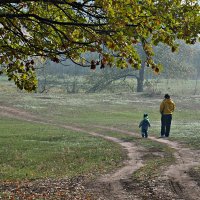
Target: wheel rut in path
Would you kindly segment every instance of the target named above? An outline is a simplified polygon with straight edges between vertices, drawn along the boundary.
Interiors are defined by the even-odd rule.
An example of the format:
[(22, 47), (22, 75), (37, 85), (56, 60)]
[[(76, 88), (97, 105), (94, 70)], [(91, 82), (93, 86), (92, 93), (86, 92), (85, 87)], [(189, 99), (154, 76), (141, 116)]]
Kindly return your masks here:
[(200, 166), (200, 151), (198, 150), (192, 150), (188, 148), (182, 147), (179, 143), (165, 139), (159, 139), (154, 137), (150, 137), (150, 139), (166, 144), (170, 147), (175, 149), (176, 150), (174, 154), (176, 159), (176, 164), (171, 166), (165, 171), (163, 175), (163, 179), (169, 178), (170, 179), (169, 183), (174, 190), (179, 196), (188, 197), (189, 200), (199, 200), (200, 198), (200, 189), (198, 185), (188, 174), (189, 170), (194, 167), (196, 166)]
[[(188, 174), (189, 169), (190, 169), (196, 166), (200, 166), (200, 150), (194, 150), (184, 147), (183, 147), (177, 142), (168, 140), (167, 138), (163, 138), (149, 137), (149, 139), (165, 144), (174, 149), (175, 149), (175, 153), (174, 154), (176, 161), (176, 163), (170, 166), (166, 169), (163, 172), (161, 179), (166, 181), (167, 180), (172, 192), (176, 193), (180, 198), (180, 199), (191, 200), (200, 200), (200, 188), (197, 183), (197, 182), (192, 179)], [(99, 128), (100, 128), (114, 131), (138, 137), (138, 134), (129, 131), (118, 129), (119, 128), (100, 126), (95, 126)]]

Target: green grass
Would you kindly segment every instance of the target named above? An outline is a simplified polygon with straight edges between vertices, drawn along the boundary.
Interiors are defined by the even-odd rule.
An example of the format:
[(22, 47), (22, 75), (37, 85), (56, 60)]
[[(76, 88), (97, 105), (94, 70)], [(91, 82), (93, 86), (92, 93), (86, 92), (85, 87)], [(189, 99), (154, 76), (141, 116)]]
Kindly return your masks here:
[(144, 148), (143, 153), (144, 154), (142, 158), (144, 161), (144, 167), (143, 167), (138, 170), (133, 174), (133, 178), (139, 180), (153, 178), (156, 176), (158, 176), (164, 166), (166, 167), (170, 165), (175, 162), (175, 158), (173, 154), (175, 150), (171, 148), (164, 144), (158, 142), (142, 138), (139, 133), (137, 137), (133, 136), (117, 132), (118, 131), (102, 130), (98, 129), (97, 132), (101, 132), (100, 133), (108, 136), (117, 138), (125, 142), (132, 142), (135, 146), (142, 147)]
[[(194, 82), (190, 81), (179, 81), (171, 80), (166, 87), (166, 79), (158, 84), (158, 90), (162, 91), (162, 95), (156, 95), (138, 94), (119, 91), (118, 93), (114, 93), (84, 94), (85, 93), (73, 94), (59, 93), (56, 89), (52, 92), (45, 94), (26, 93), (17, 91), (9, 82), (0, 82), (1, 106), (9, 106), (29, 112), (43, 120), (51, 120), (58, 124), (63, 124), (84, 127), (111, 136), (143, 146), (148, 150), (154, 149), (163, 153), (167, 152), (164, 157), (156, 156), (151, 152), (145, 156), (147, 167), (138, 172), (142, 177), (142, 173), (151, 174), (154, 167), (159, 169), (164, 165), (168, 165), (173, 159), (171, 150), (149, 140), (143, 140), (114, 131), (103, 130), (93, 127), (93, 125), (100, 125), (132, 131), (136, 133), (140, 136), (140, 130), (138, 126), (144, 112), (149, 113), (151, 124), (148, 135), (159, 136), (160, 130), (160, 120), (159, 107), (160, 103), (163, 98), (163, 94), (169, 92), (176, 104), (176, 109), (173, 118), (170, 139), (178, 141), (193, 148), (200, 149), (200, 135), (198, 134), (200, 130), (200, 104), (198, 96), (192, 96), (192, 91), (187, 91), (187, 86), (192, 89)], [(0, 165), (1, 169), (0, 174), (1, 179), (7, 179), (52, 177), (74, 176), (79, 174), (102, 173), (109, 170), (113, 167), (117, 167), (123, 159), (124, 154), (119, 146), (101, 139), (90, 136), (84, 133), (78, 133), (53, 126), (50, 126), (19, 121), (1, 117), (0, 120), (0, 151), (1, 161)]]
[(79, 133), (52, 126), (36, 124), (15, 120), (1, 119), (0, 122), (0, 178), (2, 180), (15, 179), (55, 177), (70, 177), (75, 175), (104, 173), (109, 170), (119, 165), (124, 158), (124, 154), (119, 146), (115, 144), (96, 137), (91, 136), (84, 133)]
[(153, 141), (145, 139), (140, 139), (138, 143), (138, 145), (140, 145), (146, 148), (146, 151), (144, 151), (144, 155), (143, 158), (144, 162), (144, 166), (142, 167), (133, 174), (133, 178), (139, 180), (146, 180), (152, 178), (158, 177), (163, 167), (166, 167), (170, 165), (175, 162), (175, 158), (173, 154), (174, 152), (174, 150), (166, 145)]

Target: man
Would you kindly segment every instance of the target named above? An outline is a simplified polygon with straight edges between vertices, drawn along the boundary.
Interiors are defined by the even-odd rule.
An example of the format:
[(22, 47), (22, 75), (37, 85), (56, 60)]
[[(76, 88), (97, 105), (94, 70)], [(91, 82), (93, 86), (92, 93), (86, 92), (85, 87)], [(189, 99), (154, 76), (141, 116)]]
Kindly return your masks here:
[(160, 105), (161, 121), (161, 137), (169, 137), (170, 129), (171, 128), (172, 114), (173, 113), (175, 108), (175, 104), (171, 99), (169, 94), (165, 94), (164, 99), (161, 103)]

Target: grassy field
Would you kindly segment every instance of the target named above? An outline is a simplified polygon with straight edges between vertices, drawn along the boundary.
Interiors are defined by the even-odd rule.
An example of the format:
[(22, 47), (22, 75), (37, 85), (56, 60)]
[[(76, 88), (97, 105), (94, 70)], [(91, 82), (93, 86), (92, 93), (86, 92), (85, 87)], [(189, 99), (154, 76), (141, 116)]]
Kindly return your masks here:
[[(111, 143), (100, 138), (95, 137), (82, 133), (75, 132), (53, 126), (30, 123), (17, 120), (4, 119), (0, 118), (0, 131), (1, 129), (0, 138), (0, 177), (3, 181), (5, 179), (46, 178), (52, 178), (69, 177), (86, 174), (103, 173), (113, 167), (119, 165), (123, 158), (123, 153), (118, 145)], [(111, 150), (115, 149), (115, 151)]]
[[(94, 137), (83, 133), (67, 130), (59, 127), (13, 119), (2, 115), (0, 119), (0, 180), (17, 179), (74, 176), (86, 174), (97, 174), (106, 172), (121, 165), (121, 161), (126, 158), (124, 153), (118, 145), (100, 138)], [(8, 82), (2, 81), (0, 83), (1, 106), (7, 106), (27, 111), (45, 121), (52, 121), (59, 125), (70, 125), (87, 128), (88, 130), (99, 131), (96, 125), (110, 126), (135, 132), (140, 136), (140, 132), (138, 125), (144, 113), (148, 112), (152, 126), (149, 131), (149, 135), (159, 136), (160, 130), (160, 120), (159, 107), (160, 103), (163, 98), (163, 94), (155, 95), (130, 93), (126, 92), (93, 94), (71, 94), (61, 93), (55, 89), (48, 94), (26, 93), (17, 91), (15, 87)], [(169, 92), (176, 104), (176, 110), (174, 114), (170, 139), (180, 141), (193, 148), (199, 149), (200, 139), (200, 105), (199, 96), (190, 94), (184, 95), (183, 84), (174, 82), (168, 89), (162, 89), (163, 83), (158, 86), (163, 93)], [(123, 140), (134, 142), (138, 145), (141, 145), (147, 149), (158, 148), (164, 152), (167, 147), (151, 141), (138, 139), (132, 137), (124, 134), (104, 130), (101, 134), (117, 137)], [(174, 161), (170, 150), (165, 160), (161, 160), (156, 157), (148, 156), (157, 162), (153, 162), (147, 159), (149, 170)], [(175, 91), (172, 85), (180, 88)], [(142, 177), (143, 171), (138, 172)]]

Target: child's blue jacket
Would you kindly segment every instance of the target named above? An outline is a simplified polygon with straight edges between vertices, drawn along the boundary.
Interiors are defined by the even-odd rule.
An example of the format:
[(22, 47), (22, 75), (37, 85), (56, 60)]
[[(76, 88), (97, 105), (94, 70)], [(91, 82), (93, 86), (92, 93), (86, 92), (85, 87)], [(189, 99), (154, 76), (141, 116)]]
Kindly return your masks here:
[(141, 126), (142, 130), (149, 130), (147, 129), (151, 126), (149, 121), (148, 117), (146, 117), (140, 122), (139, 127), (140, 128)]

